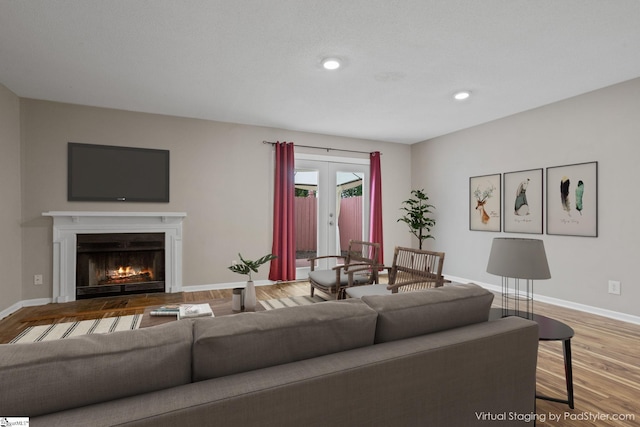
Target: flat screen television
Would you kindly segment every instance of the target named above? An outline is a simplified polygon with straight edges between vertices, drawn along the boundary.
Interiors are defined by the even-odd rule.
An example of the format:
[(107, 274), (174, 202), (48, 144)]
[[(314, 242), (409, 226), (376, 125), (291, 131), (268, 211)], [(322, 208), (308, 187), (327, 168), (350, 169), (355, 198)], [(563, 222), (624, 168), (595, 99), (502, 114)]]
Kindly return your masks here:
[(170, 181), (169, 176), (170, 154), (168, 150), (86, 144), (69, 142), (68, 147), (68, 201), (107, 201), (130, 202), (169, 202), (169, 193)]

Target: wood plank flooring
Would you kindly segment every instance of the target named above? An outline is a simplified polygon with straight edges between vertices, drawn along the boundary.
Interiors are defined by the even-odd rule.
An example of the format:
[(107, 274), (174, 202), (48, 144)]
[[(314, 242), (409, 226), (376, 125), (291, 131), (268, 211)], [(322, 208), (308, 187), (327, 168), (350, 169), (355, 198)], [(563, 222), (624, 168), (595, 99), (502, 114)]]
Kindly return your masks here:
[[(640, 425), (640, 360), (638, 350), (640, 339), (640, 326), (552, 305), (536, 302), (535, 312), (563, 322), (574, 328), (575, 335), (572, 341), (575, 409), (571, 410), (566, 404), (536, 400), (536, 410), (537, 426), (593, 426), (630, 427)], [(140, 313), (148, 306), (179, 302), (190, 302), (209, 299), (231, 297), (231, 290), (214, 290), (188, 293), (168, 294), (148, 294), (122, 297), (102, 298), (65, 303), (23, 308), (0, 321), (0, 343), (6, 343), (28, 326), (34, 325)], [(566, 398), (562, 343), (553, 341), (539, 343), (537, 379), (538, 393), (561, 398)], [(256, 287), (258, 300), (309, 294), (309, 285), (305, 281)], [(500, 298), (494, 299), (494, 305), (499, 304)]]
[[(537, 400), (538, 426), (640, 426), (640, 354), (638, 350), (640, 341), (640, 326), (591, 314), (547, 304), (535, 302), (535, 313), (561, 321), (572, 327), (575, 333), (571, 341), (573, 366), (575, 409), (571, 410), (566, 404)], [(537, 391), (542, 394), (566, 399), (566, 391), (563, 360), (562, 343), (553, 341), (539, 342), (539, 350), (537, 376)], [(551, 420), (551, 416), (560, 418)]]
[[(216, 290), (178, 293), (174, 294), (155, 293), (79, 300), (67, 303), (53, 304), (31, 307), (25, 307), (8, 316), (0, 321), (0, 343), (7, 343), (27, 327), (45, 324), (136, 314), (143, 314), (145, 307), (174, 303), (191, 302), (222, 298), (229, 298), (233, 295), (231, 288), (230, 289)], [(257, 300), (263, 300), (309, 294), (309, 286), (307, 282), (293, 282), (256, 287)]]

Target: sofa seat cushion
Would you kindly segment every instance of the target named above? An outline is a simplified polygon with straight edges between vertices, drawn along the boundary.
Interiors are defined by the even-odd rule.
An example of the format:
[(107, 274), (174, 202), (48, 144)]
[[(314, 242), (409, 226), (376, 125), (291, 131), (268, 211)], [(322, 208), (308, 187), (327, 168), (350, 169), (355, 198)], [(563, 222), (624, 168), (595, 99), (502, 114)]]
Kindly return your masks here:
[(363, 296), (361, 300), (378, 312), (378, 316), (375, 343), (392, 341), (459, 327), (488, 320), (489, 312), (494, 296), (491, 292), (475, 284), (467, 284), (440, 287), (411, 292), (383, 295)]
[(193, 358), (194, 382), (296, 361), (374, 344), (377, 313), (360, 300), (335, 302), (321, 302), (308, 306), (292, 307), (256, 313), (246, 313), (216, 318), (198, 319), (194, 321), (194, 339)]
[(100, 335), (89, 335), (46, 342), (0, 345), (0, 414), (31, 417), (164, 389), (189, 383), (191, 378), (192, 321), (181, 321), (155, 327)]

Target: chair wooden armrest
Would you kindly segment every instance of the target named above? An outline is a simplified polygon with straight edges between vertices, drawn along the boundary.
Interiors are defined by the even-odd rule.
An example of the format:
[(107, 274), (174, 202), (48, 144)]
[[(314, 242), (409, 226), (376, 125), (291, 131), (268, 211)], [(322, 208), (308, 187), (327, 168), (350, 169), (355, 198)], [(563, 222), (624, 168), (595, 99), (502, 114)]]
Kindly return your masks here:
[(372, 268), (372, 264), (359, 262), (359, 263), (340, 264), (333, 267), (332, 269), (335, 270), (343, 269), (347, 271), (344, 272), (347, 273), (353, 268), (354, 270), (357, 269), (368, 269)]
[(327, 259), (333, 259), (331, 258), (340, 259), (346, 259), (346, 257), (342, 255), (327, 255), (325, 256), (320, 256), (308, 258), (307, 259), (310, 263), (310, 271), (314, 271), (315, 267), (315, 262), (316, 260)]

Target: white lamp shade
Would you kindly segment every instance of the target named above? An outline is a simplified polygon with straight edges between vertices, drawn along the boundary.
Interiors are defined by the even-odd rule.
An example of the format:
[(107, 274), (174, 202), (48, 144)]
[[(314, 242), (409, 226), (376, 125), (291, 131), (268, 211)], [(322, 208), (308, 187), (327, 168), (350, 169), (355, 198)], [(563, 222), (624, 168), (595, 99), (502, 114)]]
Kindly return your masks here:
[(551, 278), (543, 241), (536, 239), (508, 238), (494, 238), (487, 267), (487, 272), (498, 276), (522, 279), (538, 280)]

